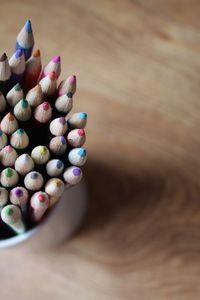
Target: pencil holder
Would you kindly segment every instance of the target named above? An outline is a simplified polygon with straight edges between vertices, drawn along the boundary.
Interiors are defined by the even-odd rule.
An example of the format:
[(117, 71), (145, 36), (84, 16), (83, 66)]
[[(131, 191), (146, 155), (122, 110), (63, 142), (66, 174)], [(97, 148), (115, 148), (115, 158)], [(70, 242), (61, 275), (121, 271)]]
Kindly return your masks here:
[(26, 250), (30, 251), (33, 250), (35, 251), (49, 248), (53, 248), (62, 243), (68, 240), (72, 235), (80, 226), (87, 209), (87, 193), (86, 184), (82, 182), (70, 189), (66, 189), (61, 198), (57, 204), (49, 213), (40, 224), (20, 235), (16, 236), (6, 239), (0, 241), (0, 248), (14, 247), (21, 247)]

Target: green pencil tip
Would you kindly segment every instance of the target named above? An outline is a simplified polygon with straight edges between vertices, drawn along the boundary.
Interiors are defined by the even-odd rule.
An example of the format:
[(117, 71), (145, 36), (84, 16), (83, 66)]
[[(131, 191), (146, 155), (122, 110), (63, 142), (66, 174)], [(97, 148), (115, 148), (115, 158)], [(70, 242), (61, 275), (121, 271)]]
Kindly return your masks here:
[(22, 108), (24, 108), (24, 109), (28, 107), (28, 101), (25, 99), (24, 98), (21, 102)]
[(12, 215), (13, 213), (13, 209), (9, 207), (8, 206), (5, 210), (6, 214), (8, 215)]
[(20, 135), (24, 134), (24, 129), (21, 128), (17, 130), (16, 133)]
[(15, 91), (20, 91), (21, 89), (21, 87), (19, 83), (17, 83), (14, 87)]
[(7, 177), (9, 178), (12, 177), (13, 173), (11, 169), (9, 168), (8, 167), (5, 171), (6, 178)]

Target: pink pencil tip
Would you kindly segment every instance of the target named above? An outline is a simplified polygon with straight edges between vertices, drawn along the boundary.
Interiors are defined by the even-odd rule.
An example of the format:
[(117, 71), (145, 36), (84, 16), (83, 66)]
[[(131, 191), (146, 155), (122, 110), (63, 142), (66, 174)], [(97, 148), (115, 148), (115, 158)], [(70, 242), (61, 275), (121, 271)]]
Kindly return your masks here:
[(50, 72), (49, 75), (50, 78), (53, 82), (55, 80), (56, 76), (55, 72), (53, 71), (54, 72)]
[(61, 59), (61, 57), (60, 56), (56, 56), (51, 60), (55, 63), (59, 63)]
[(76, 76), (74, 75), (72, 75), (68, 77), (67, 80), (69, 84), (75, 84), (76, 82)]
[(8, 153), (12, 152), (12, 147), (9, 145), (5, 147), (4, 150), (7, 154)]

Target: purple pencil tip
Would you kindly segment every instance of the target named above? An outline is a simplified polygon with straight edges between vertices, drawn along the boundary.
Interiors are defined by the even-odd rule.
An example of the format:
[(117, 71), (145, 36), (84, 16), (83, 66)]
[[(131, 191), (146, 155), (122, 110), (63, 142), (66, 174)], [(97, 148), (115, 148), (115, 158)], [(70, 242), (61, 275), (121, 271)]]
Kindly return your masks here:
[(81, 172), (79, 168), (74, 168), (73, 171), (74, 176), (79, 176)]
[(15, 190), (15, 194), (17, 197), (21, 197), (23, 193), (21, 189), (17, 189)]
[(66, 144), (66, 140), (64, 136), (61, 136), (61, 142), (64, 146)]
[(66, 123), (66, 121), (64, 117), (61, 117), (60, 116), (59, 121), (62, 125), (65, 125)]
[(27, 20), (25, 24), (25, 29), (27, 33), (32, 33), (32, 29), (31, 22), (30, 20)]
[(55, 63), (59, 63), (61, 59), (61, 57), (60, 56), (56, 56), (51, 60)]
[(17, 49), (15, 53), (15, 57), (18, 58), (22, 56), (23, 54), (23, 50), (19, 48), (20, 49)]

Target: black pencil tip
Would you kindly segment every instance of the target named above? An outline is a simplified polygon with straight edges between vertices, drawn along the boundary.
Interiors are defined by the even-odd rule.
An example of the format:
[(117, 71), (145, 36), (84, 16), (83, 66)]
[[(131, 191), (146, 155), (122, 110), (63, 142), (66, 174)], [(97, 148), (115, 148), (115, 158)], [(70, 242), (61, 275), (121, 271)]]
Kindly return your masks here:
[(1, 63), (2, 62), (6, 60), (7, 58), (7, 57), (6, 53), (3, 53), (0, 58)]

